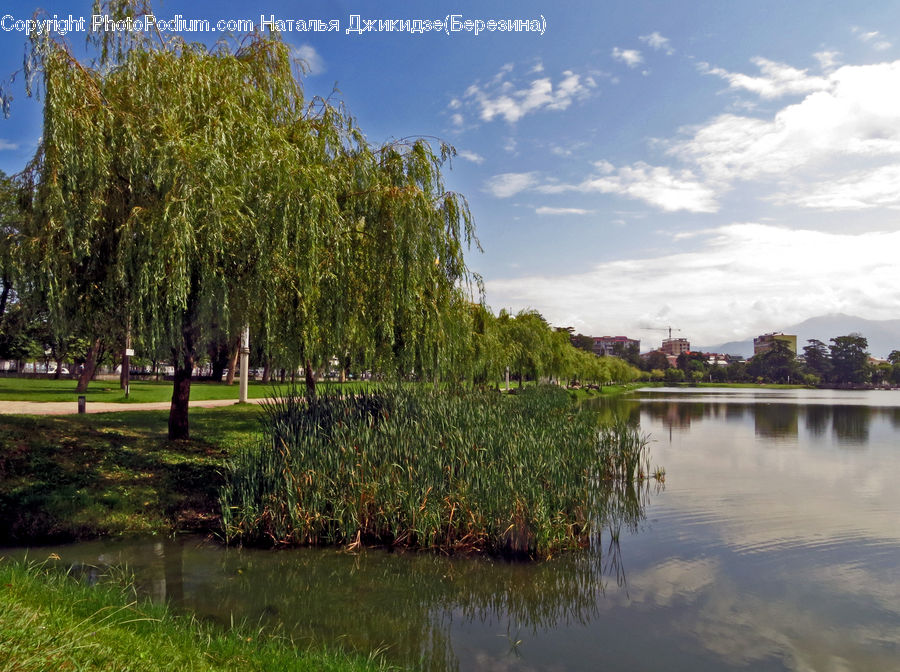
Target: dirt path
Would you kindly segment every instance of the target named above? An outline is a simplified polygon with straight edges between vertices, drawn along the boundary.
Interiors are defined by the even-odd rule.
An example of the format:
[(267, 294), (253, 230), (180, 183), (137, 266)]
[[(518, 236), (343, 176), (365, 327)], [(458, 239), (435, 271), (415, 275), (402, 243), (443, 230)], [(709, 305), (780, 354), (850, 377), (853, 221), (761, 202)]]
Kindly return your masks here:
[[(78, 414), (77, 402), (40, 402), (18, 401), (0, 401), (0, 414), (54, 415)], [(170, 409), (171, 401), (164, 402), (132, 403), (86, 402), (86, 413), (99, 413), (152, 410), (166, 410)], [(233, 399), (190, 401), (190, 408), (206, 408), (232, 405), (238, 403)], [(262, 403), (267, 399), (249, 399), (249, 403)]]

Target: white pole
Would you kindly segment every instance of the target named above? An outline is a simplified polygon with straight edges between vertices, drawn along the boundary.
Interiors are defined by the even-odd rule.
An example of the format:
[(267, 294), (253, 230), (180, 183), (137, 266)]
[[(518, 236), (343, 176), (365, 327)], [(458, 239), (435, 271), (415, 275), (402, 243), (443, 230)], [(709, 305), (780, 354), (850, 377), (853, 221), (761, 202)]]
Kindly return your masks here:
[(240, 349), (240, 380), (239, 403), (246, 403), (248, 396), (249, 366), (249, 326), (245, 326), (242, 331)]

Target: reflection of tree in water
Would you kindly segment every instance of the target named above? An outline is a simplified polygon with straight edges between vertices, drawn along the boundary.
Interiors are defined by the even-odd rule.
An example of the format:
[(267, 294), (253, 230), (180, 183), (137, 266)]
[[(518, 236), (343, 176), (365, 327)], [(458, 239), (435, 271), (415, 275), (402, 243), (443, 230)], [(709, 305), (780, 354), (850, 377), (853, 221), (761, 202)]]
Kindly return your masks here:
[(774, 438), (797, 437), (799, 429), (799, 407), (794, 404), (755, 404), (753, 410), (756, 435), (767, 438)]
[(821, 405), (808, 405), (803, 407), (804, 411), (805, 425), (808, 432), (813, 436), (820, 437), (824, 435), (827, 429), (831, 414), (831, 406)]
[(653, 419), (659, 421), (668, 429), (685, 429), (690, 427), (693, 421), (702, 419), (708, 412), (707, 406), (702, 403), (662, 402), (645, 402), (641, 408)]
[(832, 427), (837, 443), (851, 445), (859, 445), (867, 443), (869, 439), (869, 426), (872, 414), (872, 409), (865, 406), (834, 406), (832, 410)]

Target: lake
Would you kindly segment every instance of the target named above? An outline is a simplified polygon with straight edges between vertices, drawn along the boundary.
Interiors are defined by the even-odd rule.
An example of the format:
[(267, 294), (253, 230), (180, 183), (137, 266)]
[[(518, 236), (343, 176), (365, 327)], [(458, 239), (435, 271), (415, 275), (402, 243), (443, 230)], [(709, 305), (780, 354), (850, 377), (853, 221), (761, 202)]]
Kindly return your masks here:
[(104, 566), (126, 564), (135, 571), (139, 586), (155, 599), (167, 599), (204, 617), (228, 623), (232, 618), (279, 627), (301, 640), (336, 641), (366, 652), (383, 647), (387, 660), (431, 670), (789, 670), (798, 671), (899, 670), (900, 662), (900, 392), (683, 388), (652, 388), (630, 398), (597, 403), (603, 413), (628, 416), (650, 437), (651, 464), (666, 468), (665, 484), (640, 488), (641, 515), (620, 520), (587, 551), (563, 554), (535, 564), (372, 550), (354, 555), (326, 548), (271, 551), (228, 549), (196, 538), (107, 540), (29, 551), (32, 558), (56, 551), (65, 562), (82, 567), (89, 578)]

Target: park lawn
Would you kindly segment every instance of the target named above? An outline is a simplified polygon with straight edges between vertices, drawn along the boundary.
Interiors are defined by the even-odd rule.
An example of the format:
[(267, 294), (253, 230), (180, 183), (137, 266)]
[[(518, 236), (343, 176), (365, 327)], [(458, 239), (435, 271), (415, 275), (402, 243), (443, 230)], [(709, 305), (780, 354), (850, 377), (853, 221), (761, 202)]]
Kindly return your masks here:
[[(58, 380), (33, 378), (0, 377), (0, 400), (8, 401), (61, 402), (76, 402), (79, 395), (75, 390), (77, 381), (72, 379), (62, 379)], [(92, 380), (85, 395), (88, 402), (116, 402), (131, 403), (164, 402), (170, 401), (172, 397), (173, 383), (168, 381), (133, 381), (130, 385), (130, 394), (127, 400), (117, 380), (101, 380)], [(237, 382), (230, 386), (223, 383), (194, 381), (191, 386), (191, 400), (238, 399), (239, 389)], [(270, 396), (273, 391), (273, 385), (256, 382), (251, 382), (248, 388), (248, 397), (259, 398)]]
[(256, 404), (190, 410), (191, 441), (167, 441), (167, 411), (139, 411), (63, 416), (26, 416), (0, 415), (0, 532), (0, 542), (17, 543), (75, 539), (129, 533), (170, 533), (175, 530), (218, 531), (220, 524), (218, 493), (228, 456), (239, 447), (257, 441), (260, 409)]
[[(2, 376), (0, 380), (0, 401), (76, 402), (79, 394), (75, 392), (77, 381), (73, 379), (24, 378)], [(85, 395), (88, 402), (121, 403), (171, 402), (173, 387), (172, 381), (133, 381), (130, 385), (130, 394), (127, 400), (117, 380), (92, 380)], [(204, 381), (194, 381), (191, 385), (191, 401), (230, 399), (238, 400), (239, 386), (237, 380), (233, 385)], [(290, 384), (266, 383), (250, 381), (248, 388), (248, 398), (255, 399), (277, 396), (290, 388)], [(355, 381), (342, 384), (335, 382), (319, 382), (316, 389), (339, 385), (349, 390), (373, 384), (365, 381)], [(302, 379), (298, 379), (298, 385), (302, 385)]]
[(261, 628), (240, 627), (228, 629), (174, 611), (167, 607), (136, 600), (132, 583), (124, 572), (103, 578), (98, 586), (87, 586), (66, 573), (64, 561), (53, 555), (43, 562), (0, 560), (0, 672), (38, 672), (58, 670), (154, 672), (158, 670), (227, 671), (322, 671), (341, 672), (388, 669), (376, 654), (365, 657), (319, 646), (301, 649), (283, 637)]

